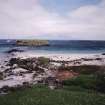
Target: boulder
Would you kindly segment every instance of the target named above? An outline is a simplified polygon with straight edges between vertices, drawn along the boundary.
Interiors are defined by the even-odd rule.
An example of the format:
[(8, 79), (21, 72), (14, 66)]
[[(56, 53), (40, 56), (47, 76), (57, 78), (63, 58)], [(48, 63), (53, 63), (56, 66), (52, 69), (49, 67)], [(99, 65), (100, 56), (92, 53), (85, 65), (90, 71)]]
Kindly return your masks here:
[(20, 52), (24, 52), (24, 50), (16, 49), (12, 49), (8, 51), (5, 52), (9, 54), (11, 53)]
[(102, 53), (102, 55), (105, 55), (105, 53)]

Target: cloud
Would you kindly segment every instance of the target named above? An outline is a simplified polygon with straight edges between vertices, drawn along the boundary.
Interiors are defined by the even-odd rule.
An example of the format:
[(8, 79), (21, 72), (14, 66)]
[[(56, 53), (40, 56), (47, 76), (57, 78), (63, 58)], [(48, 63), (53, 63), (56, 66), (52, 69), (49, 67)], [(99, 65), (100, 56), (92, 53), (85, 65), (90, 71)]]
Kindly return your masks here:
[(59, 38), (72, 39), (70, 38), (79, 39), (104, 39), (105, 41), (105, 0), (100, 0), (100, 3), (96, 5), (86, 5), (71, 11), (67, 12), (65, 16), (60, 13), (52, 12), (52, 13), (47, 10), (41, 5), (39, 4), (38, 0), (0, 0), (0, 38), (4, 37), (7, 38), (37, 38), (35, 37), (44, 38)]

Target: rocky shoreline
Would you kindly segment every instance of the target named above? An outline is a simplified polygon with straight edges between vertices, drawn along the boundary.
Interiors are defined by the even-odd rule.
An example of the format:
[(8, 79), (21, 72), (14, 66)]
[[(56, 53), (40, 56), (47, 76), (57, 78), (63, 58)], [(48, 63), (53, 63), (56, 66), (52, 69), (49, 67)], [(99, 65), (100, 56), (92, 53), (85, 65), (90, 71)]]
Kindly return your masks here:
[(105, 58), (103, 54), (92, 57), (84, 57), (76, 59), (64, 60), (56, 60), (51, 58), (53, 57), (47, 57), (39, 56), (41, 57), (32, 56), (34, 57), (26, 56), (28, 57), (17, 56), (17, 54), (19, 55), (23, 54), (24, 56), (24, 52), (19, 50), (14, 50), (13, 48), (10, 52), (9, 50), (8, 53), (5, 58), (3, 62), (3, 59), (0, 64), (0, 93), (2, 94), (10, 92), (8, 91), (13, 91), (17, 89), (28, 87), (30, 87), (34, 84), (43, 84), (48, 85), (51, 89), (58, 88), (62, 87), (62, 81), (71, 78), (76, 77), (81, 73), (85, 73), (89, 74), (90, 73), (94, 73), (104, 68), (105, 62)]

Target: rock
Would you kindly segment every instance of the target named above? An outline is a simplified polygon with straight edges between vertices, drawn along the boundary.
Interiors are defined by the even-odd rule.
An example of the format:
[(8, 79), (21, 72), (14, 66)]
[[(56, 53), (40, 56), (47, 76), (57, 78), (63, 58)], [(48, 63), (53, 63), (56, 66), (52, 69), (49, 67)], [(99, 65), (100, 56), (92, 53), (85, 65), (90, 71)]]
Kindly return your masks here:
[(45, 79), (45, 85), (46, 83), (51, 90), (58, 89), (63, 87), (62, 83), (63, 82), (56, 79), (58, 78), (54, 77), (49, 77)]
[(102, 58), (97, 58), (94, 60), (102, 60)]
[(4, 86), (0, 89), (0, 91), (5, 92), (7, 93), (9, 90), (9, 89), (8, 85)]
[(102, 55), (105, 55), (105, 53), (102, 53)]
[(57, 86), (51, 85), (47, 86), (52, 90), (54, 90), (56, 87)]
[(21, 68), (15, 68), (17, 69), (13, 69), (12, 72), (15, 74), (26, 73), (28, 70)]
[(23, 87), (26, 88), (26, 87), (31, 88), (32, 86), (33, 85), (28, 82), (23, 82)]
[(4, 77), (2, 72), (0, 72), (0, 80), (3, 80), (3, 76)]
[(13, 65), (18, 63), (19, 59), (17, 58), (11, 58), (9, 62), (9, 66), (13, 66)]
[(19, 65), (15, 64), (14, 63), (13, 68), (17, 68), (18, 66)]
[(2, 70), (4, 67), (5, 66), (1, 66)]
[(1, 91), (0, 92), (0, 96), (2, 96), (8, 94), (8, 93)]
[(24, 50), (16, 49), (12, 49), (8, 51), (5, 53), (11, 54), (9, 53), (20, 52), (24, 52)]
[(17, 85), (14, 87), (9, 87), (9, 91), (12, 92), (16, 91), (17, 90), (22, 90), (23, 88), (23, 86), (21, 85)]

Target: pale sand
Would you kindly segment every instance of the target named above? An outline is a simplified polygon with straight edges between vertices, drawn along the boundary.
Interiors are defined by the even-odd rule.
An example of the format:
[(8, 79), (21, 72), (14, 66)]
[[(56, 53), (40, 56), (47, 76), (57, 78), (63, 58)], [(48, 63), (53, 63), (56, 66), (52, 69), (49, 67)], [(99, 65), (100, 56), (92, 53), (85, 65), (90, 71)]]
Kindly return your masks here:
[[(50, 60), (61, 61), (67, 61), (80, 60), (78, 61), (82, 63), (80, 64), (74, 64), (74, 61), (73, 63), (69, 63), (69, 66), (73, 66), (84, 65), (105, 65), (105, 55), (99, 54), (50, 54), (42, 53), (44, 54), (40, 53), (15, 53), (16, 55), (15, 56), (23, 59), (35, 57), (44, 57), (52, 59)], [(81, 58), (88, 59), (94, 59), (92, 60), (87, 61), (81, 60), (81, 59)], [(102, 58), (102, 60), (94, 60), (97, 58)]]
[(53, 60), (54, 60), (58, 61), (56, 60), (64, 61), (68, 61), (78, 59), (85, 58), (89, 58), (87, 59), (92, 58), (90, 59), (99, 58), (105, 58), (105, 56), (100, 54), (83, 54), (85, 53), (81, 54), (82, 53), (78, 54), (58, 54), (54, 53), (56, 54), (52, 53), (54, 54), (50, 53), (52, 54), (47, 53), (49, 54), (45, 53), (41, 54), (43, 53), (27, 53), (23, 52), (25, 53), (15, 53), (17, 58), (18, 57), (25, 59), (25, 58), (36, 57), (44, 57), (49, 58)]

